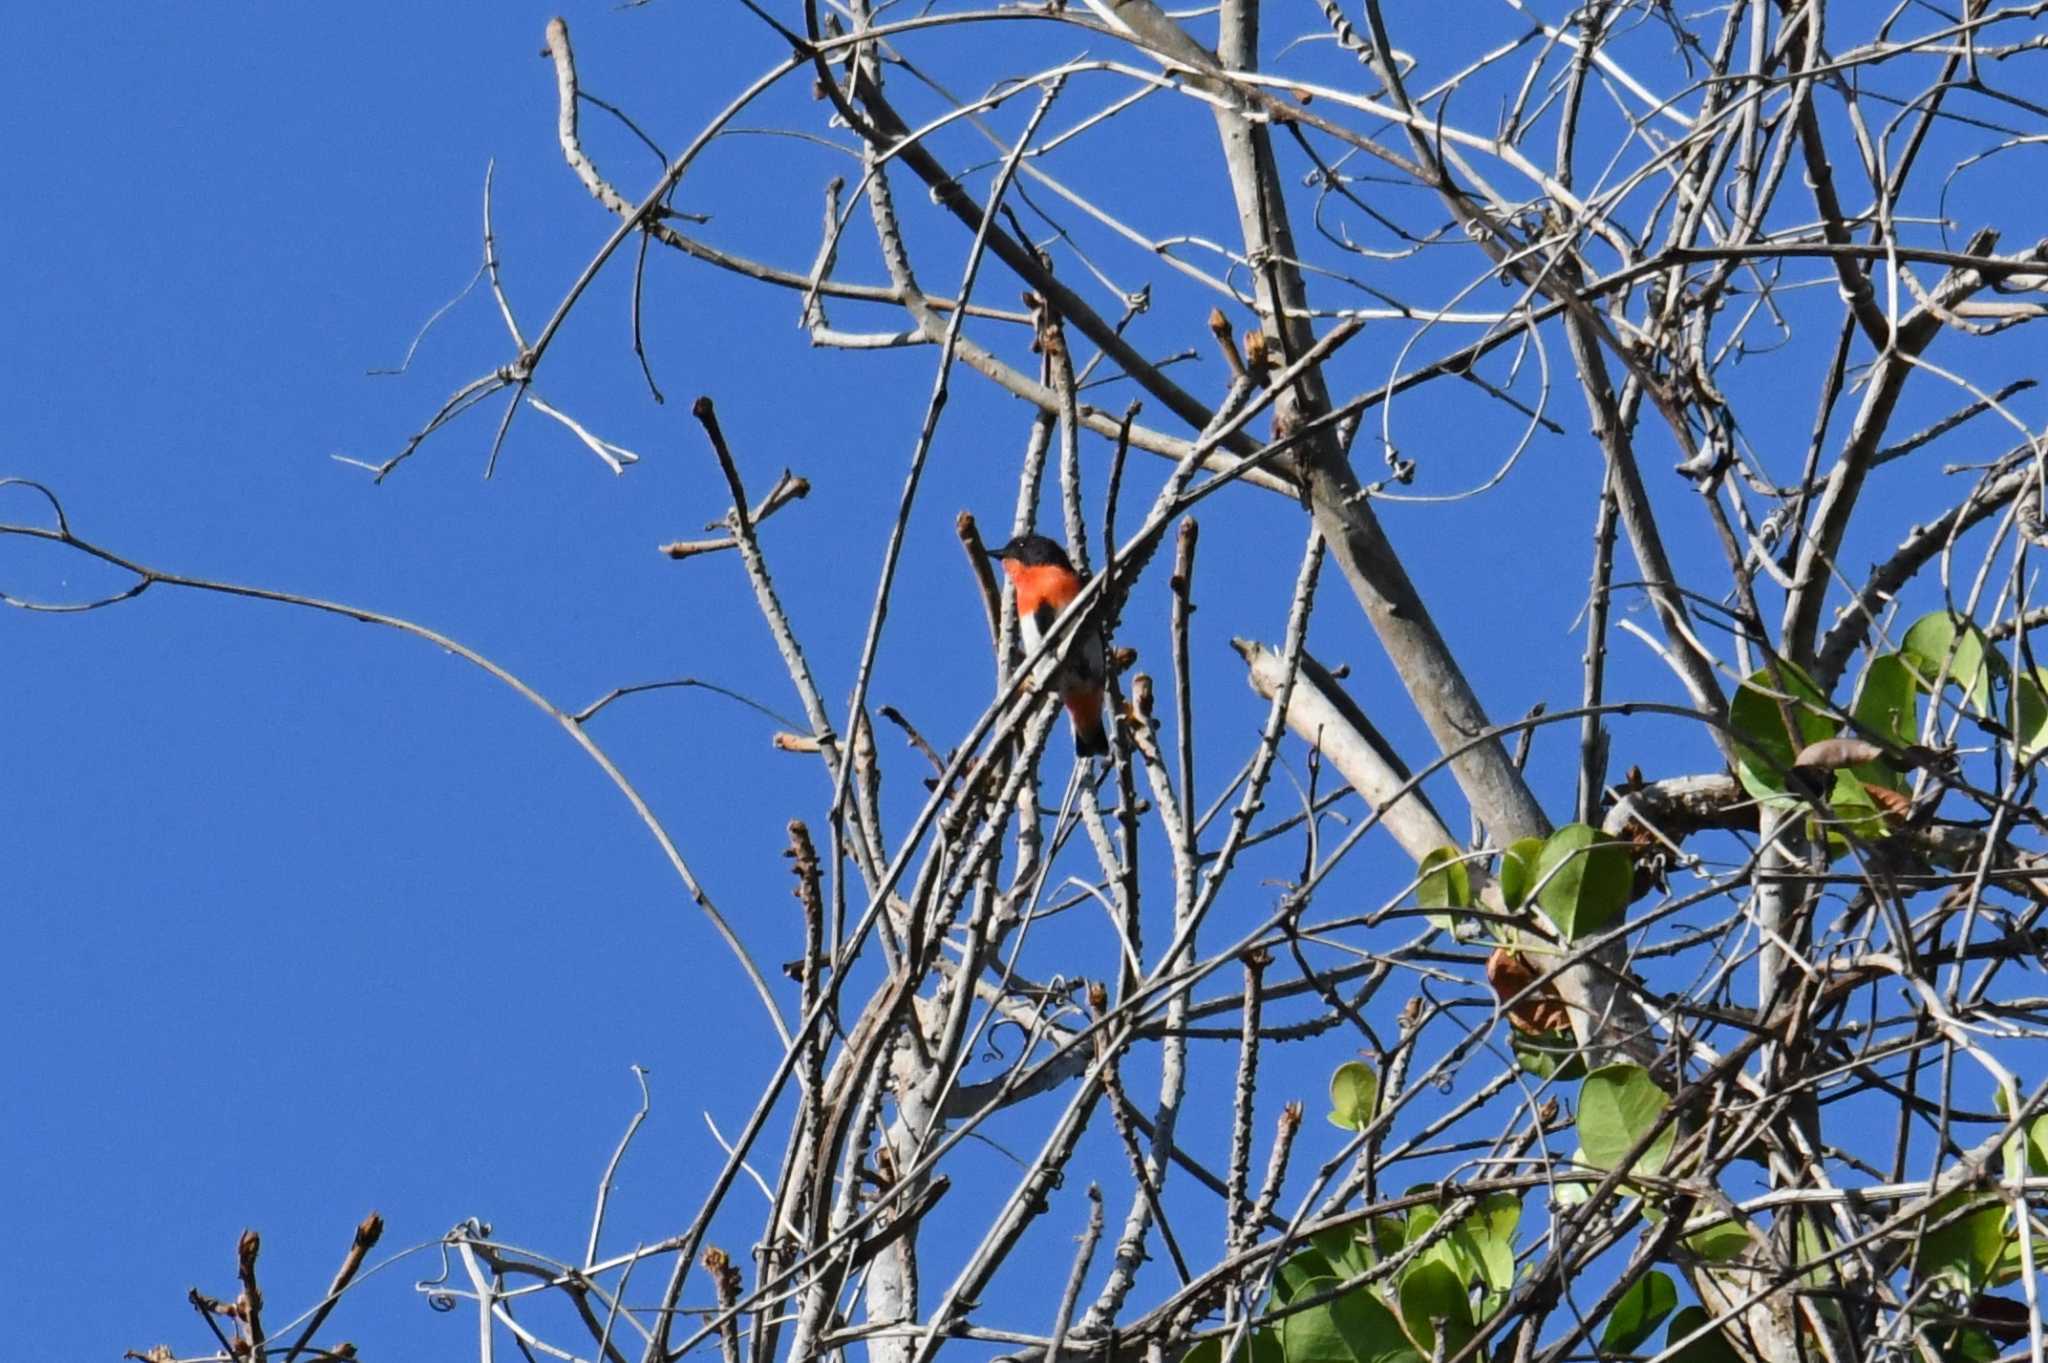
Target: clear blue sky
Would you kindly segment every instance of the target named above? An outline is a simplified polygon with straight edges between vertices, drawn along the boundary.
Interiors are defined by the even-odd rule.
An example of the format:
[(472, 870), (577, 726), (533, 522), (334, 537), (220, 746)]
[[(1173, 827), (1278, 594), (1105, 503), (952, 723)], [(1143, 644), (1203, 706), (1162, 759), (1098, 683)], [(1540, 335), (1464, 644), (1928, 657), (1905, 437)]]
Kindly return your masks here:
[[(656, 1111), (623, 1172), (609, 1243), (669, 1234), (689, 1212), (717, 1156), (699, 1111), (737, 1127), (772, 1051), (753, 1000), (617, 793), (544, 718), (487, 678), (417, 640), (288, 609), (163, 591), (76, 619), (0, 614), (0, 896), (8, 940), (1, 954), (0, 1280), (12, 1286), (0, 1354), (103, 1358), (168, 1339), (183, 1353), (203, 1345), (185, 1288), (231, 1293), (235, 1235), (258, 1226), (273, 1314), (315, 1298), (365, 1210), (389, 1217), (386, 1249), (419, 1243), (474, 1214), (511, 1239), (562, 1252), (579, 1248), (598, 1174), (636, 1100), (629, 1065), (651, 1069)], [(625, 269), (603, 276), (542, 371), (548, 398), (646, 459), (616, 479), (557, 426), (522, 413), (492, 481), (480, 478), (495, 406), (436, 439), (382, 487), (329, 456), (383, 459), (459, 384), (511, 358), (493, 310), (479, 293), (441, 323), (404, 377), (372, 377), (475, 269), (484, 167), (495, 157), (497, 228), (509, 292), (531, 331), (612, 226), (561, 164), (550, 67), (538, 55), (548, 6), (505, 4), (40, 8), (9, 25), (0, 167), (11, 206), (0, 219), (1, 472), (51, 484), (79, 533), (155, 566), (340, 599), (420, 620), (484, 651), (571, 709), (620, 684), (695, 675), (796, 710), (729, 557), (670, 564), (653, 550), (721, 513), (727, 498), (686, 406), (709, 391), (757, 491), (787, 464), (818, 490), (770, 528), (769, 546), (834, 705), (845, 696), (879, 546), (932, 374), (930, 350), (823, 356), (805, 346), (789, 297), (668, 259), (647, 279), (648, 339), (668, 405), (650, 401), (630, 353)], [(1578, 607), (1597, 464), (1585, 444), (1549, 443), (1543, 469), (1446, 535), (1420, 511), (1388, 514), (1499, 718), (1576, 693)], [(652, 799), (715, 897), (769, 962), (796, 955), (781, 830), (792, 814), (819, 819), (826, 794), (814, 763), (764, 755), (772, 723), (712, 695), (691, 691), (625, 703), (592, 728)], [(1025, 412), (963, 374), (913, 526), (903, 604), (876, 689), (943, 745), (988, 699), (982, 626), (949, 527), (962, 506), (1002, 524)], [(777, 47), (737, 6), (676, 3), (572, 10), (586, 88), (629, 107), (672, 150)], [(1278, 638), (1300, 522), (1278, 499), (1243, 493), (1205, 518), (1201, 678), (1213, 706), (1212, 791), (1262, 717), (1224, 643), (1233, 633)], [(808, 262), (827, 158), (718, 161), (677, 202), (791, 264)], [(337, 1329), (379, 1359), (471, 1348), (471, 1317), (433, 1318), (409, 1286), (435, 1269), (426, 1258), (398, 1265)], [(10, 543), (0, 585), (49, 597), (100, 593), (114, 577)], [(1335, 580), (1315, 647), (1383, 689), (1386, 670)], [(1183, 381), (1213, 395), (1223, 384), (1198, 322), (1207, 300), (1181, 301), (1142, 332), (1154, 353), (1204, 346)], [(630, 197), (649, 181), (653, 159), (608, 130), (591, 134)], [(1569, 743), (1538, 744), (1546, 798), (1564, 807)], [(1312, 1104), (1341, 1044), (1283, 1078)], [(1183, 191), (1174, 163), (1137, 156), (1115, 170)], [(1158, 602), (1134, 640), (1162, 668)], [(1404, 704), (1374, 711), (1421, 757)], [(1442, 473), (1452, 487), (1492, 467), (1485, 450)], [(1224, 228), (1207, 178), (1190, 210)], [(8, 491), (6, 519), (36, 514)]]

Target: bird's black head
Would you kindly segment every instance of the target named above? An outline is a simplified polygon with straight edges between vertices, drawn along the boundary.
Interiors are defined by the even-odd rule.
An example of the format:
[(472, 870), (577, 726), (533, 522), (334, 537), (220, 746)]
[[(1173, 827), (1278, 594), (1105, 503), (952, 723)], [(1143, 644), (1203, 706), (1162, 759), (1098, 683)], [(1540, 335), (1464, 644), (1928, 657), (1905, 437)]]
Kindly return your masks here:
[(1072, 571), (1070, 560), (1061, 546), (1056, 542), (1042, 535), (1028, 534), (1014, 539), (1007, 544), (987, 551), (991, 558), (1013, 562), (1022, 566), (1055, 566)]

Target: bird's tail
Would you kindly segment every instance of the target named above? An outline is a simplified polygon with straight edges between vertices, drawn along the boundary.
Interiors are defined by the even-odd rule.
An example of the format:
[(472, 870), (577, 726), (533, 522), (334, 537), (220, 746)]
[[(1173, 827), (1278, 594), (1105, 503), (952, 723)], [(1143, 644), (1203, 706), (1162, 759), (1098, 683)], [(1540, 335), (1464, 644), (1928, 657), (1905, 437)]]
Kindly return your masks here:
[(1077, 756), (1085, 757), (1108, 755), (1109, 745), (1104, 714), (1104, 689), (1097, 686), (1073, 688), (1063, 693), (1062, 700), (1070, 716)]

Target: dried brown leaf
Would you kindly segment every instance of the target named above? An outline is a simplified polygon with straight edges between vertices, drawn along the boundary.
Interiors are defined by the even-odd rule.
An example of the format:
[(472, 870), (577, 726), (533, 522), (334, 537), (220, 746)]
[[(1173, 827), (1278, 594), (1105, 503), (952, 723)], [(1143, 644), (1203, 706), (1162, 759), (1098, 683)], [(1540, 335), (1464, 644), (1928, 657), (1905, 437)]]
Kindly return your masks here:
[(1542, 975), (1521, 955), (1504, 947), (1495, 947), (1485, 966), (1488, 983), (1499, 1000), (1508, 1006), (1508, 1017), (1513, 1028), (1527, 1034), (1539, 1035), (1557, 1031), (1569, 1025), (1569, 1014), (1562, 997), (1551, 983), (1536, 984)]
[(1885, 750), (1866, 740), (1853, 737), (1835, 737), (1814, 742), (1802, 748), (1794, 758), (1792, 766), (1796, 768), (1829, 771), (1884, 760)]

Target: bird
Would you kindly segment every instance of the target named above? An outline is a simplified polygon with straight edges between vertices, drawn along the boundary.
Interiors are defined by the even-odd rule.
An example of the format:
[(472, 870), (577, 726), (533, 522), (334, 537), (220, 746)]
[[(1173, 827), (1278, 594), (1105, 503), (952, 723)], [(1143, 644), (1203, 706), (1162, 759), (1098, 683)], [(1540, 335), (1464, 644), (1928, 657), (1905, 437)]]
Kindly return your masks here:
[[(1014, 591), (1024, 652), (1034, 653), (1063, 610), (1078, 596), (1084, 583), (1061, 546), (1043, 535), (1025, 534), (986, 552), (1001, 563)], [(1101, 631), (1085, 621), (1066, 650), (1066, 657), (1042, 660), (1034, 680), (1058, 693), (1070, 717), (1077, 755), (1084, 758), (1108, 754), (1109, 747), (1105, 721), (1106, 661)]]

